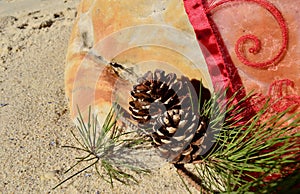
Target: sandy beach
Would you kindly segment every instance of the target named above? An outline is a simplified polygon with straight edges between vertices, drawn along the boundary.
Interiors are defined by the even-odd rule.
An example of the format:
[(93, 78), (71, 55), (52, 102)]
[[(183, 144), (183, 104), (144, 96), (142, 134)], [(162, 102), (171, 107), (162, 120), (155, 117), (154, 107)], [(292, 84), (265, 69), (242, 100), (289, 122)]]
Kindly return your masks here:
[(0, 2), (0, 115), (0, 140), (1, 144), (0, 155), (0, 193), (127, 193), (186, 193), (185, 188), (174, 168), (170, 165), (166, 164), (155, 170), (149, 175), (140, 177), (140, 185), (125, 186), (117, 183), (114, 188), (99, 178), (93, 169), (87, 170), (56, 189), (52, 190), (54, 186), (66, 177), (63, 172), (76, 162), (75, 157), (80, 156), (77, 151), (71, 149), (63, 148), (64, 145), (76, 145), (75, 141), (70, 132), (75, 127), (69, 116), (69, 111), (64, 92), (64, 65), (69, 37), (76, 13), (76, 6), (80, 0), (5, 0)]

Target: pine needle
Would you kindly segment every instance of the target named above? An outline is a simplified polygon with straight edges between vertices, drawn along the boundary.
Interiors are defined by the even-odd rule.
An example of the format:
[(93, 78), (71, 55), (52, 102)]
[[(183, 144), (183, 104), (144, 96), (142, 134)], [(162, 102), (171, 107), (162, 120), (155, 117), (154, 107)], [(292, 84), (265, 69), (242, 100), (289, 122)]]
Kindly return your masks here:
[[(280, 113), (274, 115), (263, 121), (261, 119), (268, 111), (272, 105), (268, 100), (261, 110), (254, 115), (251, 116), (249, 120), (240, 124), (243, 119), (238, 117), (245, 109), (242, 105), (250, 99), (253, 95), (249, 94), (237, 103), (233, 103), (234, 96), (225, 103), (219, 100), (224, 95), (216, 94), (211, 99), (202, 106), (201, 114), (210, 119), (209, 123), (210, 127), (208, 130), (217, 131), (215, 138), (216, 145), (208, 155), (204, 157), (200, 164), (194, 164), (196, 170), (198, 175), (203, 181), (202, 185), (210, 192), (221, 192), (225, 186), (226, 192), (235, 193), (243, 193), (248, 192), (254, 188), (262, 192), (266, 184), (264, 178), (271, 173), (282, 172), (287, 165), (296, 165), (298, 161), (294, 159), (300, 155), (300, 144), (292, 140), (299, 140), (299, 133), (289, 135), (285, 135), (287, 131), (294, 129), (300, 126), (298, 113), (287, 116), (289, 109)], [(274, 188), (280, 184), (276, 181), (269, 184)], [(252, 173), (260, 173), (260, 177), (252, 176)]]
[(76, 157), (77, 162), (64, 172), (66, 174), (72, 171), (81, 164), (87, 164), (87, 166), (77, 171), (69, 176), (54, 187), (54, 189), (60, 186), (64, 183), (92, 167), (94, 167), (98, 176), (109, 183), (113, 187), (115, 181), (125, 184), (138, 183), (138, 182), (134, 175), (149, 173), (150, 171), (142, 164), (138, 163), (126, 155), (129, 152), (134, 149), (144, 148), (140, 144), (146, 142), (140, 138), (133, 138), (130, 136), (132, 132), (123, 132), (117, 125), (118, 111), (115, 111), (116, 106), (113, 106), (107, 116), (102, 127), (100, 127), (97, 119), (97, 115), (91, 114), (91, 107), (89, 107), (88, 118), (87, 122), (85, 122), (79, 108), (78, 111), (79, 115), (77, 119), (77, 128), (79, 135), (76, 135), (72, 130), (71, 133), (78, 144), (78, 146), (63, 146), (65, 147), (75, 149), (83, 153), (86, 156)]

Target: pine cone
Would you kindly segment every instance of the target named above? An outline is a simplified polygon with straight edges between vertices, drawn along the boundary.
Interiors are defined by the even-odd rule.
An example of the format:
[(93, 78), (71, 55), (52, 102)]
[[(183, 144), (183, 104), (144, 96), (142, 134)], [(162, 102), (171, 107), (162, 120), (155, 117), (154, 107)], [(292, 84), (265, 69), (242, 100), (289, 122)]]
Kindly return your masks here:
[[(190, 109), (186, 110), (181, 110), (175, 109), (166, 112), (161, 116), (157, 119), (157, 121), (153, 127), (154, 131), (151, 136), (156, 147), (160, 150), (162, 157), (167, 159), (170, 162), (179, 164), (184, 163), (190, 163), (195, 162), (200, 159), (201, 146), (203, 141), (204, 135), (206, 131), (206, 121), (194, 113)], [(199, 123), (200, 119), (202, 121)]]
[(152, 137), (153, 143), (160, 151), (162, 156), (172, 163), (189, 163), (199, 159), (199, 154), (201, 150), (201, 145), (206, 129), (206, 123), (205, 119), (200, 118), (199, 113), (197, 109), (198, 105), (198, 97), (193, 86), (187, 78), (183, 76), (179, 80), (174, 73), (165, 75), (165, 71), (157, 70), (153, 73), (149, 71), (143, 77), (138, 80), (138, 84), (134, 86), (132, 92), (131, 91), (132, 100), (129, 108), (132, 114), (132, 118), (138, 122), (139, 128)]
[(192, 97), (188, 89), (192, 87), (187, 78), (183, 77), (179, 80), (177, 80), (177, 76), (173, 73), (165, 75), (165, 71), (157, 70), (153, 73), (149, 71), (143, 77), (138, 80), (138, 84), (134, 86), (131, 92), (132, 100), (129, 104), (130, 104), (129, 110), (131, 111), (133, 119), (135, 119), (143, 129), (152, 129), (153, 125), (155, 121), (160, 115), (166, 111), (174, 109), (184, 109), (191, 106), (191, 102), (196, 104), (197, 101), (192, 101)]

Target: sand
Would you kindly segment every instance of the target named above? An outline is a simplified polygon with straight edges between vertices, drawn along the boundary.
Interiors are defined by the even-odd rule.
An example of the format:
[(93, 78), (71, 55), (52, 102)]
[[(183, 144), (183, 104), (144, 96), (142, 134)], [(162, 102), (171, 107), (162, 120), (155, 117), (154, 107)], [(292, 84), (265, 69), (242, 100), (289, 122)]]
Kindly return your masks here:
[(82, 156), (78, 151), (61, 147), (67, 145), (77, 145), (70, 132), (76, 128), (69, 117), (69, 112), (64, 91), (64, 64), (68, 41), (76, 13), (76, 6), (80, 0), (8, 0), (0, 2), (0, 122), (0, 141), (1, 145), (0, 154), (0, 193), (135, 193), (187, 193), (185, 188), (174, 168), (168, 164), (163, 164), (149, 175), (140, 177), (140, 185), (125, 186), (117, 183), (114, 188), (99, 178), (94, 170), (90, 169), (76, 177), (54, 190), (51, 189), (67, 176), (62, 173), (76, 162), (75, 157)]

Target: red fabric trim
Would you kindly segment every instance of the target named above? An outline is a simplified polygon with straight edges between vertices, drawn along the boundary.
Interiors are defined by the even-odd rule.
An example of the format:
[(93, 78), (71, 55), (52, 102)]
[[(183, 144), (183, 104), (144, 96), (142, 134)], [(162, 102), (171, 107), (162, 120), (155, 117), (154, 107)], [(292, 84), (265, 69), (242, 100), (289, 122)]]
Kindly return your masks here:
[(243, 85), (241, 79), (235, 66), (232, 62), (230, 57), (223, 42), (219, 33), (211, 18), (209, 18), (205, 11), (207, 7), (205, 1), (199, 0), (184, 0), (184, 4), (186, 12), (193, 27), (199, 44), (205, 58), (208, 68), (214, 87), (216, 91), (227, 89), (227, 98), (230, 98), (236, 91), (240, 91), (235, 100), (236, 102), (245, 96), (245, 90), (241, 89)]

